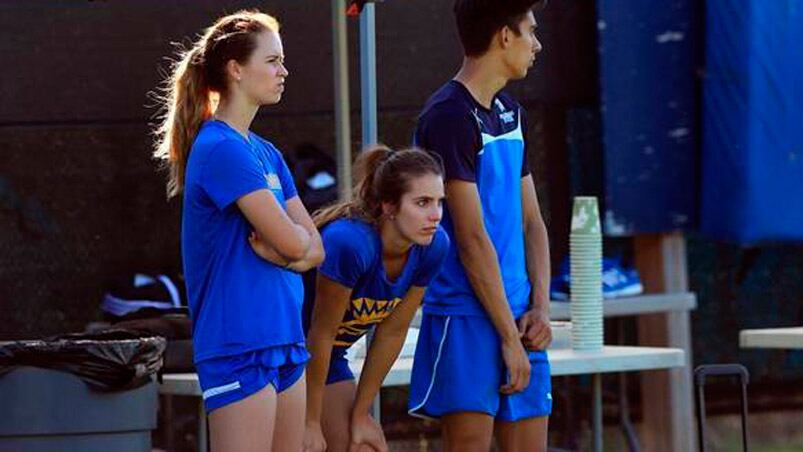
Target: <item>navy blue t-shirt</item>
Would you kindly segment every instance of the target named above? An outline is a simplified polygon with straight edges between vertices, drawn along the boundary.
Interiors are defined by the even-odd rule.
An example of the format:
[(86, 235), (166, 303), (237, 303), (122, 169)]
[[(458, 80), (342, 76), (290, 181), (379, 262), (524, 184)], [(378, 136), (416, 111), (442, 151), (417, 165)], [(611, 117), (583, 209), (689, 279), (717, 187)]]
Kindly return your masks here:
[[(479, 104), (464, 85), (452, 79), (431, 96), (419, 118), (414, 137), (415, 145), (437, 153), (444, 163), (446, 180), (459, 180), (476, 183), (479, 194), (485, 227), (496, 250), (506, 296), (516, 318), (528, 309), (531, 287), (526, 267), (522, 210), (521, 179), (529, 174), (525, 135), (527, 127), (525, 112), (516, 101), (502, 91), (494, 97), (490, 110)], [(445, 315), (485, 315), (485, 311), (472, 289), (458, 254), (457, 246), (452, 246), (449, 251), (442, 270), (430, 285), (425, 296), (424, 312)], [(453, 220), (445, 208), (442, 224), (449, 237), (454, 240)]]
[[(326, 257), (318, 272), (328, 278), (344, 286), (352, 289), (350, 302), (338, 330), (334, 346), (347, 348), (359, 339), (371, 328), (390, 315), (412, 286), (426, 288), (440, 269), (449, 247), (449, 239), (443, 229), (439, 228), (428, 246), (413, 245), (401, 272), (394, 281), (389, 280), (383, 265), (381, 237), (376, 229), (362, 220), (342, 218), (334, 221), (322, 229), (322, 239)], [(314, 302), (314, 298), (307, 297), (308, 303)]]
[(192, 146), (186, 170), (182, 219), (182, 255), (190, 309), (193, 322), (194, 357), (196, 362), (216, 357), (233, 355), (272, 346), (304, 342), (301, 314), (303, 291), (300, 275), (283, 269), (259, 257), (250, 246), (248, 238), (253, 228), (236, 205), (236, 201), (243, 196), (261, 189), (269, 189), (282, 207), (286, 209), (286, 201), (297, 196), (292, 177), (280, 153), (272, 144), (252, 133), (247, 139), (223, 122), (212, 120), (203, 124)]

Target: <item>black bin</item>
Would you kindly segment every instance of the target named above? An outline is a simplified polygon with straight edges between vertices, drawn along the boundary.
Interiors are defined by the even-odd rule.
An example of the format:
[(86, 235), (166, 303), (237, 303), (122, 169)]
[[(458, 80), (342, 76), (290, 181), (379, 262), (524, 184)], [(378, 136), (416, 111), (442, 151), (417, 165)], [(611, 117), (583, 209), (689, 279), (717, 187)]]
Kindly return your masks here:
[(94, 336), (66, 336), (49, 340), (0, 343), (0, 452), (101, 451), (151, 451), (151, 431), (156, 428), (157, 394), (155, 375), (161, 364), (166, 341), (162, 337), (130, 338), (123, 332), (112, 332)]

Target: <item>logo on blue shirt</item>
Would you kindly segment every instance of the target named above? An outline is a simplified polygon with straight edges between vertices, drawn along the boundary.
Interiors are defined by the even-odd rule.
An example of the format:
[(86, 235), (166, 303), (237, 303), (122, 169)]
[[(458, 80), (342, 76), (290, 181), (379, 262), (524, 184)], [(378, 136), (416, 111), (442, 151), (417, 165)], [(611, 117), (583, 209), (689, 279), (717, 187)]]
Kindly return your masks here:
[(508, 111), (505, 106), (498, 97), (494, 102), (496, 107), (499, 112), (499, 117), (501, 121), (505, 124), (509, 124), (515, 120), (514, 111)]
[(506, 124), (513, 122), (515, 120), (514, 116), (515, 112), (513, 111), (508, 111), (503, 113), (499, 114), (499, 118)]
[(281, 182), (277, 174), (275, 173), (269, 173), (264, 175), (269, 188), (272, 190), (280, 190), (281, 188)]

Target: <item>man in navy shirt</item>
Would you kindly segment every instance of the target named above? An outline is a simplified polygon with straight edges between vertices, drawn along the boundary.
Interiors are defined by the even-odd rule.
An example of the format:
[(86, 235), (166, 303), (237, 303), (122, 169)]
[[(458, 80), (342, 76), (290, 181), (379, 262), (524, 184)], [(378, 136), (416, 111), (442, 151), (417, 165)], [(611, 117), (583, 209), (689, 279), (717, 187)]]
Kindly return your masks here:
[(547, 422), (552, 407), (549, 365), (544, 351), (551, 341), (548, 312), (549, 256), (547, 235), (528, 165), (526, 149), (527, 117), (522, 107), (501, 89), (510, 81), (524, 77), (542, 48), (535, 35), (536, 24), (532, 8), (543, 4), (535, 0), (456, 0), (454, 10), (465, 57), (457, 75), (431, 96), (420, 117), (415, 134), (416, 145), (439, 154), (445, 167), (447, 201), (442, 224), (453, 243), (440, 274), (431, 282), (424, 301), (424, 313), (411, 383), (410, 414), (442, 419), (446, 450), (490, 450), (494, 432), (502, 451), (546, 450)]

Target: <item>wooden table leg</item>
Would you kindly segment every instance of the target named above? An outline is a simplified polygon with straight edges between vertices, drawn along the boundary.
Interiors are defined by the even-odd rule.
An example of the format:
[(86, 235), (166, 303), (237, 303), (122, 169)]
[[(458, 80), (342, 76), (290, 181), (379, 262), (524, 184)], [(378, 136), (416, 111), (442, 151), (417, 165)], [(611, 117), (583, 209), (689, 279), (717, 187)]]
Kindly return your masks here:
[[(690, 316), (686, 310), (638, 317), (639, 345), (648, 346), (665, 346), (681, 348), (685, 351), (686, 367), (662, 372), (648, 372), (643, 374), (642, 383), (643, 426), (641, 436), (644, 450), (660, 452), (686, 451), (693, 452), (697, 450), (694, 434), (693, 390), (691, 371), (692, 354)], [(647, 293), (674, 292), (684, 292), (688, 290), (685, 239), (681, 233), (636, 236), (635, 241), (635, 256), (636, 264)]]

